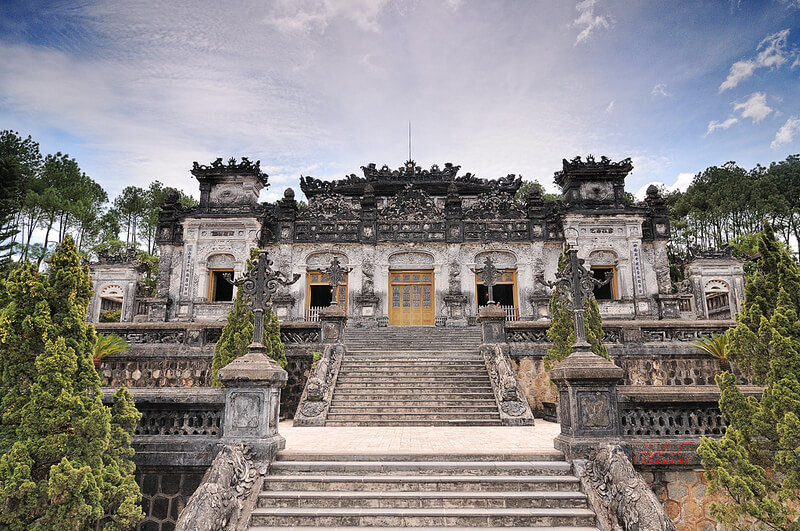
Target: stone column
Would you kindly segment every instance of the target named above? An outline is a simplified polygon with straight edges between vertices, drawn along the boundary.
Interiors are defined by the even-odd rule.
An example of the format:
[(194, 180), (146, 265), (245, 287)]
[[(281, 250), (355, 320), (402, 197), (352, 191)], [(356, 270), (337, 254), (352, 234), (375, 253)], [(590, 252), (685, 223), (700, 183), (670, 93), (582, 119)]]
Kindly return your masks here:
[(587, 346), (576, 346), (573, 353), (554, 367), (549, 374), (550, 380), (557, 385), (559, 396), (559, 418), (561, 426), (561, 433), (554, 441), (556, 449), (563, 451), (568, 460), (587, 458), (591, 449), (596, 448), (601, 444), (622, 444), (621, 438), (617, 390), (617, 384), (622, 380), (624, 371), (613, 363), (591, 352)]
[(499, 305), (493, 304), (489, 304), (481, 310), (478, 316), (478, 320), (481, 326), (482, 336), (482, 343), (487, 344), (506, 343), (506, 312)]
[(509, 355), (510, 349), (506, 339), (506, 312), (496, 304), (489, 304), (479, 312), (478, 318), (482, 332), (482, 343), (480, 349), (481, 355), (485, 362), (500, 416), (503, 425), (521, 426), (526, 425), (534, 425), (534, 419), (531, 409), (517, 380)]
[(236, 359), (219, 371), (218, 378), (227, 388), (222, 442), (226, 444), (243, 443), (253, 449), (255, 458), (271, 458), (279, 450), (285, 447), (285, 439), (278, 433), (278, 426), (281, 388), (287, 379), (287, 373), (273, 360), (262, 353), (251, 350), (248, 354)]
[(320, 311), (321, 331), (321, 343), (325, 344), (342, 343), (343, 341), (344, 328), (347, 318), (345, 311), (339, 305), (330, 305)]

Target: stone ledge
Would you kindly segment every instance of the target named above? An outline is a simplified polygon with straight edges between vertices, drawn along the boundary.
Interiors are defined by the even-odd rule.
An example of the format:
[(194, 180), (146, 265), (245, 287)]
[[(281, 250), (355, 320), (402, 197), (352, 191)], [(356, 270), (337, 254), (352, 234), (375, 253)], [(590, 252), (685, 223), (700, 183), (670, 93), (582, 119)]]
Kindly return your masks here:
[[(617, 386), (621, 402), (633, 404), (646, 403), (679, 403), (683, 404), (691, 402), (709, 402), (718, 403), (720, 395), (717, 385), (700, 386), (684, 385), (686, 386)], [(740, 389), (745, 395), (759, 397), (763, 391), (763, 387), (757, 386), (740, 386)]]
[[(133, 396), (135, 404), (152, 404), (156, 405), (165, 404), (173, 405), (178, 404), (195, 405), (214, 404), (224, 405), (226, 388), (188, 388), (177, 387), (173, 388), (128, 388)], [(117, 388), (102, 388), (103, 403), (111, 403)], [(169, 436), (174, 440), (174, 436)]]

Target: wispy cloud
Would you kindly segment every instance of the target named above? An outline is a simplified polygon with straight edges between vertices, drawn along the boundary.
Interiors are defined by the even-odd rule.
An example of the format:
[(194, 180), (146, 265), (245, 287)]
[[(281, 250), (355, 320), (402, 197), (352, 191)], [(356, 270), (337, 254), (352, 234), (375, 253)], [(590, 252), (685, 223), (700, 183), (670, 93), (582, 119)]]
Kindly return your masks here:
[(789, 118), (777, 132), (775, 137), (769, 146), (773, 149), (775, 149), (793, 142), (795, 134), (800, 134), (800, 117), (794, 116)]
[(610, 15), (600, 15), (595, 13), (595, 8), (597, 4), (598, 0), (582, 0), (575, 6), (579, 13), (578, 17), (573, 22), (574, 27), (582, 28), (576, 39), (575, 46), (588, 40), (592, 34), (601, 28), (609, 28), (613, 21)]
[(713, 120), (709, 122), (706, 134), (707, 135), (711, 134), (714, 130), (720, 129), (724, 130), (727, 129), (739, 121), (736, 117), (732, 117), (721, 122)]
[(651, 92), (651, 96), (662, 97), (668, 97), (672, 95), (666, 91), (667, 84), (662, 83), (660, 84), (656, 84), (653, 88)]
[(766, 94), (762, 92), (757, 92), (750, 95), (748, 99), (743, 102), (734, 104), (734, 111), (739, 111), (743, 119), (751, 118), (753, 123), (759, 123), (771, 113), (774, 110), (768, 106), (766, 102)]
[(606, 114), (610, 114), (613, 112), (615, 105), (615, 101), (612, 100), (605, 109), (604, 112)]
[(377, 33), (380, 29), (378, 18), (388, 0), (350, 0), (346, 1), (334, 0), (278, 0), (272, 6), (265, 20), (268, 24), (284, 34), (307, 34), (311, 32), (322, 32), (327, 28), (332, 19), (339, 18), (352, 22), (360, 29)]
[(735, 87), (742, 81), (752, 76), (756, 69), (761, 68), (778, 68), (788, 60), (788, 53), (786, 47), (789, 29), (786, 29), (770, 35), (764, 38), (760, 43), (757, 48), (758, 53), (755, 59), (738, 61), (733, 64), (726, 79), (719, 87), (719, 93)]

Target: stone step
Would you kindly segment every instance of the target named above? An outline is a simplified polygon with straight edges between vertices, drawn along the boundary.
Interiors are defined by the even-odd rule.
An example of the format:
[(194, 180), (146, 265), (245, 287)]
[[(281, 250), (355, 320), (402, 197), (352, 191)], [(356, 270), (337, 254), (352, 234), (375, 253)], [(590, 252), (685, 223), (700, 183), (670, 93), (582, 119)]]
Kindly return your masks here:
[(374, 413), (414, 413), (427, 414), (440, 412), (457, 414), (460, 413), (476, 413), (497, 414), (497, 403), (488, 403), (480, 405), (467, 404), (459, 406), (443, 406), (435, 402), (431, 402), (429, 406), (417, 404), (408, 406), (393, 404), (381, 406), (370, 405), (370, 401), (364, 401), (363, 404), (356, 404), (336, 402), (331, 402), (331, 406), (327, 413), (341, 413), (363, 415), (370, 415)]
[(522, 507), (545, 508), (587, 508), (587, 498), (582, 492), (563, 492), (551, 491), (527, 492), (357, 492), (291, 491), (293, 492), (260, 492), (256, 507), (304, 507), (331, 508), (342, 507), (387, 508), (449, 508), (453, 507), (476, 508), (490, 507), (497, 508), (518, 508)]
[(326, 421), (326, 426), (333, 427), (401, 427), (424, 426), (433, 427), (437, 426), (442, 427), (461, 427), (484, 426), (501, 426), (502, 423), (499, 417), (495, 419), (458, 419), (444, 420), (440, 419), (430, 420), (419, 419), (409, 420), (380, 420), (369, 418), (363, 418), (360, 420), (334, 420)]
[(340, 372), (337, 382), (338, 385), (359, 385), (370, 386), (374, 385), (409, 386), (416, 386), (420, 385), (431, 386), (438, 386), (442, 385), (446, 386), (457, 387), (469, 386), (477, 384), (488, 384), (489, 382), (487, 375), (475, 376), (468, 375), (455, 378), (453, 377), (439, 377), (435, 375), (420, 376), (412, 375), (400, 375), (365, 377), (367, 376), (353, 376), (346, 372), (344, 374)]
[(419, 372), (428, 371), (432, 368), (438, 368), (441, 372), (456, 373), (463, 371), (486, 373), (486, 365), (482, 362), (412, 362), (414, 361), (400, 362), (393, 360), (355, 361), (346, 359), (342, 361), (342, 366), (353, 372), (367, 371), (376, 372), (404, 371), (413, 372)]
[[(453, 382), (447, 385), (434, 383), (427, 383), (423, 382), (416, 384), (409, 382), (402, 383), (398, 382), (375, 381), (371, 383), (365, 382), (356, 383), (352, 382), (345, 387), (351, 392), (372, 393), (377, 391), (380, 394), (389, 394), (393, 391), (396, 393), (414, 393), (420, 390), (442, 394), (473, 392), (491, 393), (491, 388), (489, 382), (477, 384)], [(337, 391), (346, 389), (343, 387), (340, 388), (337, 381)]]
[(375, 344), (370, 344), (371, 346), (360, 349), (347, 345), (347, 358), (359, 357), (362, 358), (367, 358), (371, 356), (385, 359), (410, 358), (415, 358), (435, 360), (452, 359), (461, 359), (480, 360), (477, 347), (473, 350), (447, 351), (443, 349), (403, 349), (373, 346)]
[[(518, 531), (599, 531), (598, 527), (574, 526), (565, 527), (561, 526), (532, 527), (522, 526), (517, 526), (513, 528)], [(248, 528), (253, 531), (283, 530), (283, 529), (295, 531), (314, 531), (320, 528), (313, 526), (253, 526)], [(363, 526), (357, 527), (341, 526), (337, 526), (335, 531), (386, 531), (389, 527), (381, 527)], [(447, 527), (428, 526), (416, 528), (421, 529), (456, 531), (466, 531), (472, 527), (463, 527), (455, 526)], [(484, 531), (506, 531), (509, 527), (480, 527)]]
[(400, 401), (417, 400), (472, 400), (470, 399), (483, 400), (494, 399), (494, 396), (490, 388), (482, 391), (472, 389), (465, 392), (451, 392), (431, 391), (422, 396), (417, 392), (398, 392), (394, 389), (343, 389), (337, 388), (333, 396), (334, 401), (341, 399), (350, 400), (386, 400), (394, 398)]
[(571, 474), (571, 465), (564, 461), (506, 461), (500, 462), (478, 461), (441, 461), (437, 462), (401, 461), (386, 462), (366, 461), (331, 462), (309, 461), (275, 461), (270, 467), (269, 473), (274, 476), (307, 474), (336, 475), (354, 475), (359, 476), (371, 474), (398, 475), (407, 475), (412, 474), (441, 476), (466, 474), (471, 475), (498, 476), (562, 476)]
[(356, 477), (349, 475), (315, 475), (299, 474), (297, 475), (270, 475), (265, 479), (263, 491), (305, 491), (310, 490), (333, 491), (361, 491), (377, 492), (388, 491), (415, 492), (419, 491), (428, 492), (434, 491), (451, 492), (504, 492), (543, 491), (580, 492), (580, 483), (577, 477), (556, 475), (532, 476), (506, 476), (498, 475), (487, 477), (482, 476), (456, 475), (425, 476), (415, 475), (367, 475)]
[(406, 360), (384, 359), (365, 360), (345, 358), (341, 365), (363, 370), (373, 369), (390, 370), (424, 370), (434, 367), (439, 368), (444, 371), (473, 370), (481, 370), (486, 371), (486, 364), (479, 360), (471, 361), (446, 360), (435, 360), (431, 361), (427, 360)]
[(564, 453), (554, 449), (532, 453), (472, 454), (458, 453), (362, 453), (357, 454), (349, 453), (327, 453), (323, 451), (312, 453), (285, 449), (279, 452), (275, 461), (316, 461), (339, 462), (363, 461), (398, 462), (439, 462), (443, 461), (456, 462), (466, 461), (470, 462), (481, 461), (521, 461), (526, 462), (537, 461), (564, 461)]
[(413, 509), (399, 508), (281, 508), (259, 507), (254, 509), (251, 518), (252, 525), (294, 525), (335, 526), (355, 526), (368, 525), (410, 527), (439, 526), (465, 526), (476, 527), (526, 525), (530, 526), (579, 525), (587, 526), (595, 524), (595, 515), (591, 510), (576, 508), (456, 508), (448, 509), (446, 515), (441, 508), (417, 508)]
[(329, 411), (327, 418), (328, 421), (350, 421), (369, 422), (392, 421), (396, 420), (409, 421), (437, 421), (460, 422), (465, 423), (480, 420), (499, 420), (498, 412), (487, 413), (479, 412), (466, 412), (462, 411), (452, 412), (404, 413), (395, 411), (384, 413), (350, 413), (334, 411)]

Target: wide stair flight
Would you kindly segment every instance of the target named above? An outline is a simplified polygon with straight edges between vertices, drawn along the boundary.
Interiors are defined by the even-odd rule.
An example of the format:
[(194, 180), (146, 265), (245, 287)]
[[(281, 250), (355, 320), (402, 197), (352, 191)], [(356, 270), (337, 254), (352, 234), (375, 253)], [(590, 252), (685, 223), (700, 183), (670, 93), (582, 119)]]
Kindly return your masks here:
[(272, 465), (250, 519), (250, 530), (261, 531), (271, 528), (302, 527), (542, 527), (573, 530), (595, 530), (595, 515), (588, 507), (586, 496), (580, 490), (580, 483), (563, 457), (555, 453), (508, 455), (452, 455), (430, 454), (380, 455), (300, 454), (283, 451)]
[(346, 354), (342, 363), (326, 422), (326, 426), (364, 426), (501, 425), (500, 417), (485, 364), (479, 352), (481, 337), (479, 328), (453, 329), (408, 326), (371, 329), (347, 329), (345, 335)]

